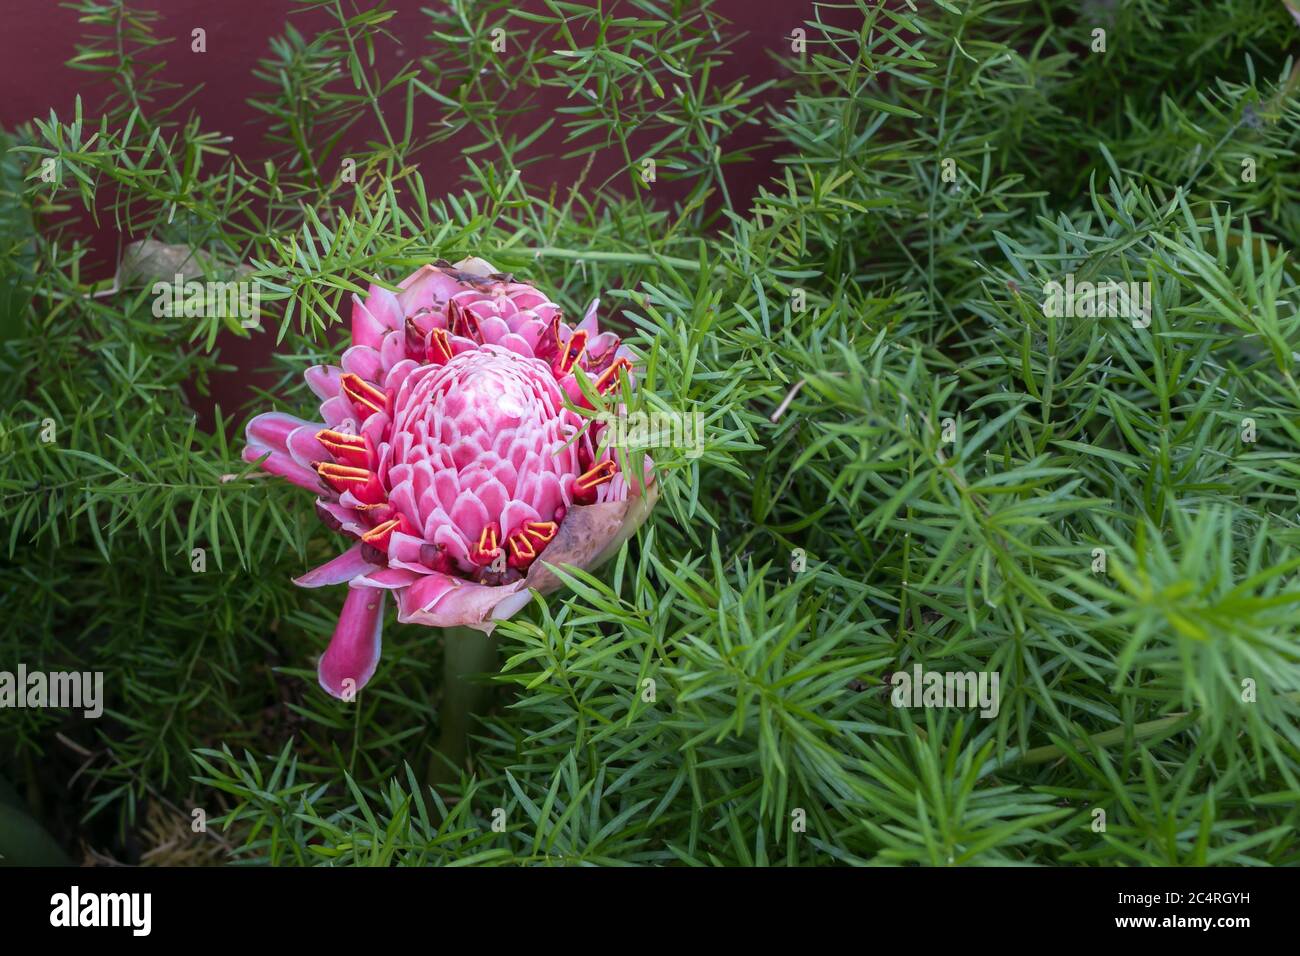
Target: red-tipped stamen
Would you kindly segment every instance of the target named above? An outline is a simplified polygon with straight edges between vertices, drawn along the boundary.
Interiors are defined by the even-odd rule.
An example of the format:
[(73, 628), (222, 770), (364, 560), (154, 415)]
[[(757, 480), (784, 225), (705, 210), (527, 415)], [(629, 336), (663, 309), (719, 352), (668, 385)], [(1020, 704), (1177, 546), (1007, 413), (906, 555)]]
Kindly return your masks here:
[(401, 519), (395, 518), (386, 521), (365, 532), (361, 537), (362, 542), (369, 545), (386, 554), (388, 553), (392, 533), (402, 529)]
[(446, 364), (453, 356), (449, 333), (446, 329), (435, 328), (430, 334), (426, 357), (427, 362), (442, 364)]
[(372, 505), (383, 502), (385, 496), (376, 476), (366, 469), (330, 462), (315, 462), (314, 466), (318, 474), (328, 487), (339, 493), (350, 492), (361, 502)]
[(617, 464), (611, 459), (607, 459), (581, 475), (574, 481), (574, 496), (577, 501), (584, 504), (592, 503), (596, 496), (596, 488), (612, 479), (617, 472)]
[(364, 409), (366, 415), (373, 412), (386, 412), (388, 408), (388, 394), (383, 390), (372, 384), (365, 381), (354, 373), (345, 373), (340, 378), (342, 389), (346, 397), (360, 410)]
[(511, 567), (522, 570), (530, 565), (537, 558), (537, 552), (533, 544), (524, 532), (519, 532), (507, 539), (509, 550), (507, 564)]
[(508, 552), (507, 565), (522, 570), (527, 568), (538, 556), (545, 547), (558, 534), (558, 526), (557, 522), (525, 521), (515, 533), (507, 537)]
[(469, 549), (469, 556), (472, 562), (482, 567), (492, 563), (500, 551), (500, 530), (496, 522), (490, 522), (483, 528), (479, 540)]
[(321, 478), (331, 487), (340, 492), (351, 490), (355, 488), (363, 488), (369, 481), (371, 474), (367, 469), (329, 462), (317, 462), (314, 466)]
[(554, 521), (545, 522), (539, 521), (525, 521), (520, 532), (529, 537), (537, 547), (538, 551), (555, 537), (558, 531), (558, 523)]
[(619, 374), (622, 369), (631, 372), (633, 365), (631, 361), (623, 356), (613, 362), (606, 371), (597, 378), (594, 384), (595, 391), (601, 395), (617, 387), (619, 383)]
[(555, 362), (552, 366), (556, 378), (562, 378), (570, 373), (574, 367), (579, 363), (585, 352), (588, 334), (585, 330), (579, 330), (572, 333), (567, 342), (562, 343), (560, 351)]
[(315, 439), (341, 464), (365, 467), (371, 464), (371, 456), (365, 437), (358, 435), (350, 435), (329, 429), (324, 429), (315, 434)]

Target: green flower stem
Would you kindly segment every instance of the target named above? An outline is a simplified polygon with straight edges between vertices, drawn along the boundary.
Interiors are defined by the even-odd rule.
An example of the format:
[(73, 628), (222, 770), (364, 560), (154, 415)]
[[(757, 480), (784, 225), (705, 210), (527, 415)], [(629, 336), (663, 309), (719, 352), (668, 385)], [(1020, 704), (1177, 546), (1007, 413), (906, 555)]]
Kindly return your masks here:
[(497, 638), (470, 627), (444, 628), (444, 691), (439, 711), (440, 729), (439, 741), (430, 762), (427, 777), (429, 783), (434, 786), (455, 782), (466, 765), (469, 749), (469, 739), (474, 719), (485, 713), (492, 699), (494, 687), (487, 679), (497, 672)]

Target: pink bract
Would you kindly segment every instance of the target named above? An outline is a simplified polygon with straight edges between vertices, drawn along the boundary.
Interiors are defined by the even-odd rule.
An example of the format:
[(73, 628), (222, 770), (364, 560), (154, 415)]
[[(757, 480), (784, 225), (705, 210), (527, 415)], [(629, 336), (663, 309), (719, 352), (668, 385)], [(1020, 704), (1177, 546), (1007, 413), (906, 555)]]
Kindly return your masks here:
[(396, 295), (372, 283), (365, 300), (353, 296), (352, 345), (342, 354), (341, 365), (308, 368), (306, 382), (321, 400), (319, 423), (276, 412), (259, 415), (248, 424), (244, 459), (318, 494), (316, 509), (324, 523), (355, 540), (350, 549), (295, 581), (306, 588), (348, 583), (349, 591), (331, 643), (319, 663), (320, 684), (335, 697), (360, 689), (378, 667), (385, 597), (393, 592), (400, 622), (443, 627), (468, 626), (487, 631), (528, 603), (531, 588), (545, 594), (561, 585), (542, 563), (594, 567), (615, 551), (648, 514), (657, 493), (648, 464), (640, 482), (623, 476), (613, 449), (600, 450), (602, 425), (565, 406), (590, 407), (577, 382), (580, 368), (598, 394), (609, 394), (633, 375), (633, 356), (614, 333), (598, 331), (595, 299), (576, 328), (565, 322), (559, 308), (534, 287), (497, 272), (481, 259), (426, 265), (403, 281)]

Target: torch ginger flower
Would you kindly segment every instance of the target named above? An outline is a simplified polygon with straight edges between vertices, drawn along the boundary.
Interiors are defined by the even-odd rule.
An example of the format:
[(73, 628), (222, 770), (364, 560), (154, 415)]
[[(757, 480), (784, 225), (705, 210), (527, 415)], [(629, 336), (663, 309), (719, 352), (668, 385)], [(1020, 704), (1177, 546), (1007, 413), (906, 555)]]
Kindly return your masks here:
[(318, 668), (320, 685), (336, 698), (364, 686), (377, 668), (386, 595), (394, 592), (400, 622), (442, 627), (472, 627), (486, 632), (529, 602), (531, 588), (546, 594), (562, 583), (542, 563), (593, 567), (618, 549), (648, 514), (657, 493), (648, 464), (640, 482), (624, 476), (612, 449), (599, 450), (603, 426), (565, 406), (589, 407), (575, 374), (580, 368), (598, 394), (610, 394), (633, 372), (632, 355), (613, 333), (598, 331), (595, 300), (576, 329), (565, 322), (558, 307), (532, 286), (495, 272), (483, 259), (426, 265), (402, 282), (396, 294), (372, 284), (365, 300), (353, 296), (352, 345), (342, 354), (341, 367), (317, 366), (306, 370), (307, 383), (322, 401), (318, 423), (274, 411), (249, 422), (243, 458), (318, 494), (316, 509), (324, 523), (355, 541), (347, 551), (294, 581), (305, 588), (348, 583), (349, 589), (336, 630)]

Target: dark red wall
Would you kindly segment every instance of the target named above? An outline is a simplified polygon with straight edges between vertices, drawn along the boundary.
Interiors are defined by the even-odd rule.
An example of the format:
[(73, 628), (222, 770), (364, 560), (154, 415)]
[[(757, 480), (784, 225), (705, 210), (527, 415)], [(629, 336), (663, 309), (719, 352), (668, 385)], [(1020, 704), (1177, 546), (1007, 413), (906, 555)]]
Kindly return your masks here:
[[(247, 99), (266, 90), (251, 74), (259, 57), (267, 55), (269, 38), (280, 32), (292, 3), (287, 0), (133, 0), (132, 6), (160, 11), (157, 35), (174, 39), (155, 55), (167, 63), (161, 78), (180, 84), (183, 91), (200, 87), (189, 102), (207, 127), (235, 136), (232, 147), (253, 159), (267, 150), (260, 138), (260, 116), (246, 104)], [(92, 113), (107, 91), (101, 77), (66, 67), (81, 33), (76, 13), (51, 0), (1, 0), (6, 28), (0, 34), (0, 127), (8, 128), (54, 109), (62, 119), (71, 117), (75, 97), (80, 94)], [(771, 54), (789, 52), (789, 32), (813, 16), (812, 0), (717, 0), (713, 8), (731, 22), (725, 65), (714, 73), (713, 85), (718, 88), (745, 76), (757, 81), (782, 74)], [(419, 8), (437, 5), (441, 0), (393, 0), (389, 5), (399, 12), (384, 26), (399, 42), (395, 49), (382, 39), (379, 48), (401, 62), (427, 54), (431, 40), (426, 39), (429, 22)], [(729, 170), (729, 184), (742, 195), (773, 173), (770, 162)], [(574, 164), (543, 164), (532, 179), (571, 183)], [(762, 142), (762, 126), (740, 129), (729, 146), (753, 146)], [(292, 16), (295, 27), (309, 35), (312, 23), (329, 22), (319, 10)], [(199, 54), (190, 51), (190, 31), (197, 26), (207, 30), (207, 53)], [(555, 90), (545, 90), (540, 110), (565, 105)], [(528, 29), (533, 25), (512, 19), (510, 30)], [(535, 9), (541, 5), (532, 0), (520, 6)], [(363, 138), (369, 130), (359, 129), (353, 138)]]
[[(160, 78), (180, 84), (181, 92), (199, 88), (186, 107), (202, 117), (204, 128), (233, 136), (230, 147), (249, 163), (273, 151), (261, 138), (262, 116), (246, 104), (248, 99), (266, 90), (251, 74), (259, 58), (269, 54), (268, 40), (282, 31), (286, 13), (295, 6), (287, 0), (136, 0), (133, 6), (160, 11), (156, 34), (173, 40), (150, 56), (167, 63)], [(64, 122), (71, 119), (75, 97), (81, 95), (87, 115), (91, 117), (110, 90), (102, 77), (66, 67), (82, 32), (76, 13), (51, 0), (1, 0), (6, 28), (0, 34), (0, 124), (7, 129), (54, 110)], [(714, 9), (731, 22), (725, 65), (712, 77), (715, 88), (747, 76), (753, 83), (780, 75), (772, 54), (789, 52), (791, 30), (814, 17), (812, 0), (719, 0)], [(759, 184), (774, 175), (774, 150), (765, 144), (766, 117), (762, 123), (737, 130), (724, 144), (724, 151), (756, 148), (755, 160), (725, 168), (734, 203), (743, 210)], [(389, 7), (399, 11), (385, 26), (397, 43), (380, 39), (379, 48), (400, 63), (427, 54), (429, 20), (418, 11), (442, 0), (395, 0)], [(245, 400), (249, 369), (266, 367), (272, 336), (254, 336), (251, 341), (222, 335), (221, 359), (239, 364), (246, 373), (216, 382), (217, 399), (228, 412)], [(122, 240), (107, 224), (96, 230), (88, 221), (84, 229), (95, 245), (88, 272), (93, 279), (112, 274)], [(574, 181), (587, 159), (549, 160), (526, 171), (532, 183), (557, 182), (563, 187)], [(623, 163), (613, 148), (598, 153), (589, 181), (602, 181)], [(293, 25), (309, 36), (314, 24), (330, 22), (319, 10), (292, 16)], [(681, 184), (662, 182), (653, 189), (653, 202), (669, 202), (685, 193)], [(426, 156), (420, 164), (430, 190), (440, 184), (429, 170), (448, 169), (446, 162)], [(558, 129), (537, 145), (540, 153), (555, 154), (565, 151)], [(206, 30), (207, 53), (192, 53), (190, 35), (195, 26)], [(561, 94), (545, 89), (539, 111), (564, 105)], [(454, 160), (443, 186), (456, 189), (463, 166)], [(363, 142), (374, 130), (360, 125), (349, 132), (350, 141)], [(525, 21), (512, 20), (510, 30), (531, 28)], [(774, 102), (782, 94), (768, 90), (765, 102)]]

